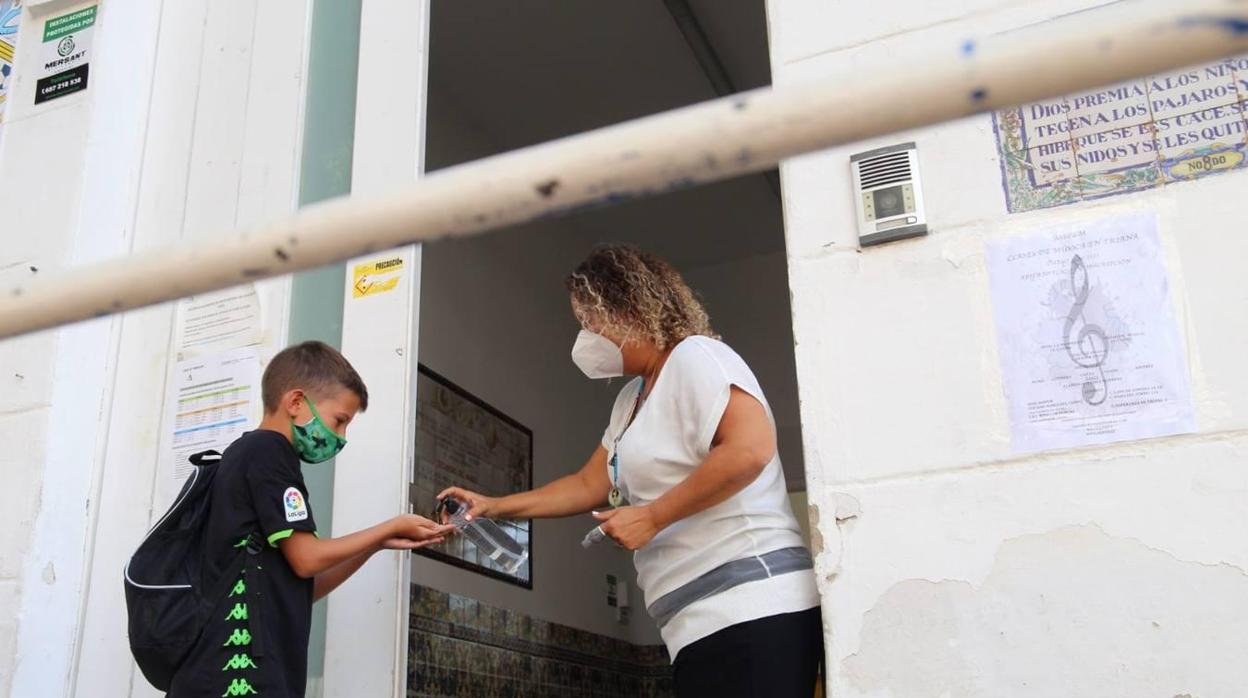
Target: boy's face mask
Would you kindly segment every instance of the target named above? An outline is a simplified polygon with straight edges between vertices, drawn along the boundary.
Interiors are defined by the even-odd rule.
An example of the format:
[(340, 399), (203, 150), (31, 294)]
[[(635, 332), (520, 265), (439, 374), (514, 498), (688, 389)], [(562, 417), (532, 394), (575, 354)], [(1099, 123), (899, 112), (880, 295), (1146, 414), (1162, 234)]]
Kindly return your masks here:
[(312, 419), (302, 426), (292, 422), (292, 434), (294, 448), (302, 461), (312, 464), (323, 463), (336, 455), (346, 446), (346, 440), (331, 430), (322, 420), (314, 404), (307, 397), (303, 398), (312, 412)]

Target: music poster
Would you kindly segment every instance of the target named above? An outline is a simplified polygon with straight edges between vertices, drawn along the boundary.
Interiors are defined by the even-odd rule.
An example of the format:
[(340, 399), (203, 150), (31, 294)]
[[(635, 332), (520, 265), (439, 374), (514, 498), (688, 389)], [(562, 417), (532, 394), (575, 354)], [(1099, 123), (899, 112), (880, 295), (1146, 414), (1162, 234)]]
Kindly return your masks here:
[(1188, 433), (1196, 429), (1188, 382), (1188, 367), (1173, 308), (1155, 215), (1145, 214), (1110, 218), (989, 242), (986, 251), (1005, 395), (1008, 404), (1013, 450), (1020, 453), (1075, 447)]

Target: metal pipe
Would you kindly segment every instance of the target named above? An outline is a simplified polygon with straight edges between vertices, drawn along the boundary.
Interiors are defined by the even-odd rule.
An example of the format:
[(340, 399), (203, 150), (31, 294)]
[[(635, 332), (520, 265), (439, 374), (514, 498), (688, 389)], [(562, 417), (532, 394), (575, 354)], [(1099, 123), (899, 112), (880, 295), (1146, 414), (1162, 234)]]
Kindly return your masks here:
[(318, 266), (398, 246), (472, 234), (545, 217), (552, 217), (775, 167), (781, 159), (837, 145), (1170, 70), (1248, 51), (1248, 0), (1124, 0), (1097, 10), (931, 50), (908, 61), (858, 65), (853, 73), (800, 86), (757, 90), (629, 122), (435, 172), (388, 197), (342, 199), (306, 209), (287, 219), (228, 239), (182, 246), (77, 269), (61, 277), (20, 284), (0, 292), (0, 339)]

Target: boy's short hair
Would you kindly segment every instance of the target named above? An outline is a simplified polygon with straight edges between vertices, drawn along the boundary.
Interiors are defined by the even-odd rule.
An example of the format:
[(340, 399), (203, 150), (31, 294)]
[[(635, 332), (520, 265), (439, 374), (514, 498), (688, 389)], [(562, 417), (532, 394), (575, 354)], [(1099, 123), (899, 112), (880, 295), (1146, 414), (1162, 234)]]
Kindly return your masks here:
[(282, 396), (291, 390), (302, 389), (314, 400), (331, 394), (340, 388), (348, 389), (358, 396), (361, 411), (366, 410), (368, 405), (368, 392), (363, 380), (343, 355), (331, 346), (319, 341), (308, 341), (286, 348), (273, 357), (265, 371), (262, 380), (262, 398), (266, 413), (273, 413), (278, 409)]

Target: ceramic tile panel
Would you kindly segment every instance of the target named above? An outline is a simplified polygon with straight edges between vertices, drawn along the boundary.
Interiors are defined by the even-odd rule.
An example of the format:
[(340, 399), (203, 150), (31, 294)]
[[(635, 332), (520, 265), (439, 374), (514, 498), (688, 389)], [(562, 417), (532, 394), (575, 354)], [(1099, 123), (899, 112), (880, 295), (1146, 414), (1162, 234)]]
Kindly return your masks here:
[(1003, 188), (1010, 212), (1028, 211), (1146, 189), (1248, 167), (1248, 56), (1237, 56), (1203, 65), (994, 112), (994, 127), (998, 143)]
[(494, 607), (470, 598), (413, 585), (410, 604), (409, 635), (408, 698), (439, 698), (448, 697), (499, 698), (545, 696), (586, 696), (592, 698), (663, 698), (674, 695), (670, 662), (663, 646), (638, 646), (618, 639), (544, 621), (511, 610)]

